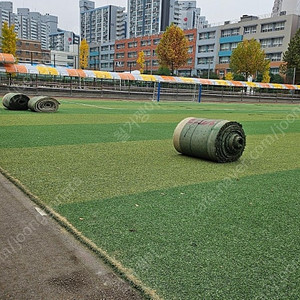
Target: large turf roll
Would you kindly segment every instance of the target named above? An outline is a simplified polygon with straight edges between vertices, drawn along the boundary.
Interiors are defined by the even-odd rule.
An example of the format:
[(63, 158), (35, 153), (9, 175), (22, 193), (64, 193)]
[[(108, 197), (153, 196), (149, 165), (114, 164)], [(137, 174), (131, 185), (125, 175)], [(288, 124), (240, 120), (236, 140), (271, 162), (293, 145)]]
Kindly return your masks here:
[(31, 98), (28, 104), (29, 109), (30, 109), (35, 112), (55, 112), (58, 110), (60, 103), (54, 98), (46, 96), (39, 96)]
[(19, 93), (9, 93), (5, 95), (2, 100), (4, 107), (5, 107), (10, 110), (28, 110), (28, 103), (30, 99), (29, 97), (23, 94)]
[(242, 125), (236, 122), (232, 122), (227, 120), (218, 120), (194, 118), (187, 118), (178, 124), (175, 130), (173, 140), (174, 146), (177, 151), (185, 155), (201, 158), (221, 163), (237, 161), (241, 157), (246, 145), (246, 137)]

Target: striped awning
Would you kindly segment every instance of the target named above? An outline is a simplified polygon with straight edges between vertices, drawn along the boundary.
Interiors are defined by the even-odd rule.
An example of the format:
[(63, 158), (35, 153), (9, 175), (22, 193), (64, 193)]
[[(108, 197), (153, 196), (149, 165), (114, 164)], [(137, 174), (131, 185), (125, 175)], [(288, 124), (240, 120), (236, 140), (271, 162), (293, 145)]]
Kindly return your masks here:
[(14, 64), (15, 62), (15, 58), (12, 54), (0, 53), (0, 63), (5, 64)]
[[(208, 85), (230, 87), (241, 87), (260, 88), (277, 89), (281, 90), (285, 89), (294, 90), (300, 90), (300, 85), (281, 84), (238, 81), (218, 80), (212, 79), (192, 78), (168, 76), (148, 75), (124, 72), (124, 73), (101, 71), (74, 69), (63, 67), (58, 67), (54, 68), (49, 66), (43, 65), (18, 64), (6, 63), (4, 67), (5, 72), (10, 73), (32, 74), (64, 76), (84, 78), (112, 79), (119, 80), (124, 80), (153, 82), (157, 82), (180, 83), (185, 84)], [(8, 54), (0, 54), (0, 61), (6, 57), (7, 60), (15, 58), (12, 56), (5, 56)]]

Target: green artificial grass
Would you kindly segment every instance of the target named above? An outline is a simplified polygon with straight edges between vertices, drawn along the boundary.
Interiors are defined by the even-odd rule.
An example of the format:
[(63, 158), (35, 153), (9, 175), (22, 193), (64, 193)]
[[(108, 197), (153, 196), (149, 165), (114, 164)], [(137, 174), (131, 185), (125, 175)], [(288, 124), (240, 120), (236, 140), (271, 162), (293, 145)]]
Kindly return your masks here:
[[(159, 104), (150, 102), (101, 100), (61, 99), (62, 106), (57, 114), (40, 114), (28, 112), (12, 112), (0, 108), (1, 141), (0, 166), (24, 184), (30, 191), (65, 217), (85, 235), (132, 271), (136, 276), (166, 299), (298, 299), (300, 282), (299, 277), (299, 231), (300, 109), (295, 105), (203, 103), (182, 103), (163, 102)], [(241, 161), (229, 164), (218, 164), (181, 155), (176, 152), (172, 144), (172, 135), (177, 124), (183, 119), (190, 116), (234, 120), (242, 123), (247, 135), (247, 146)]]
[[(220, 183), (223, 187), (223, 181), (211, 182), (160, 190), (146, 193), (81, 203), (63, 204), (55, 207), (60, 213), (68, 218), (82, 233), (100, 245), (117, 259), (121, 261), (148, 285), (154, 287), (167, 299), (257, 299), (265, 299), (261, 296), (268, 296), (268, 299), (295, 299), (300, 293), (299, 278), (300, 280), (299, 263), (300, 226), (299, 217), (300, 208), (299, 199), (299, 170), (251, 176), (231, 181), (225, 188), (212, 193)], [(206, 198), (209, 193), (213, 194), (211, 199)]]

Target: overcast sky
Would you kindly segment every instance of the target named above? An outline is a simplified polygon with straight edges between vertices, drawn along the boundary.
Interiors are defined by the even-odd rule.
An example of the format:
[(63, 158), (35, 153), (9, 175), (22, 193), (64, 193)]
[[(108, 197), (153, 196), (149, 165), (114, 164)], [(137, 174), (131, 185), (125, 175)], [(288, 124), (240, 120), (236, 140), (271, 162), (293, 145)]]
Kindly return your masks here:
[[(274, 0), (197, 0), (198, 7), (202, 8), (202, 13), (210, 23), (217, 23), (229, 20), (237, 20), (242, 14), (261, 15), (270, 14), (273, 6)], [(66, 30), (71, 30), (78, 34), (79, 32), (79, 0), (11, 0), (14, 5), (14, 12), (19, 7), (28, 7), (32, 11), (37, 11), (43, 13), (43, 14), (48, 13), (59, 16), (59, 27)], [(95, 0), (96, 7), (98, 7), (110, 4), (122, 6), (127, 6), (127, 0)]]

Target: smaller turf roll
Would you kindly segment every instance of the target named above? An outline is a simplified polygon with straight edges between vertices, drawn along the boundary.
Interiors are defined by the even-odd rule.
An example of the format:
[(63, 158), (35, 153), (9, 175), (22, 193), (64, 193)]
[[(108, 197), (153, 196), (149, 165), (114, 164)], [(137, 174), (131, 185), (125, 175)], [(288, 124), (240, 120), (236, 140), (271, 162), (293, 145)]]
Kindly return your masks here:
[(19, 93), (9, 93), (5, 95), (2, 100), (3, 106), (10, 110), (28, 110), (28, 103), (30, 99), (29, 97), (23, 94)]
[(51, 97), (45, 96), (36, 96), (38, 97), (33, 97), (28, 103), (28, 105), (29, 109), (35, 112), (57, 112), (58, 109), (60, 104), (56, 99)]

